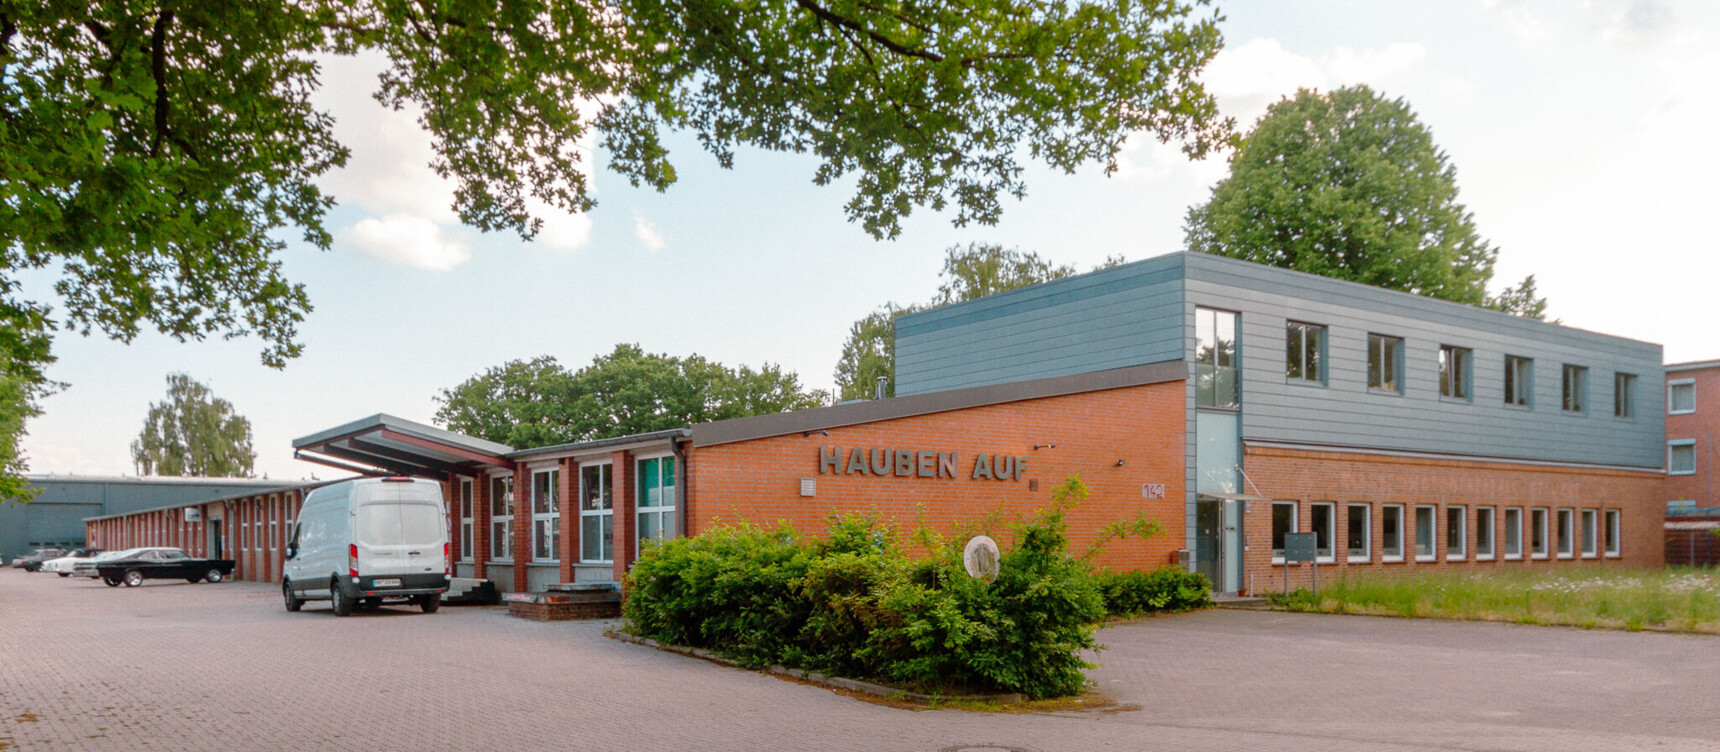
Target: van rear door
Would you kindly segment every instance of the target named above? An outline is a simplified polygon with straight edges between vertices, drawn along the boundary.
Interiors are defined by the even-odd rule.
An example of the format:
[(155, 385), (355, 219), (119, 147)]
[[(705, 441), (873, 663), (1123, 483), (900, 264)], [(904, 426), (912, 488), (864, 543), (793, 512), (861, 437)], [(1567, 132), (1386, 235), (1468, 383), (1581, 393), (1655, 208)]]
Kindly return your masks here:
[(359, 571), (365, 576), (443, 572), (443, 546), (447, 532), (439, 485), (428, 482), (384, 482), (360, 485), (356, 501), (356, 541)]

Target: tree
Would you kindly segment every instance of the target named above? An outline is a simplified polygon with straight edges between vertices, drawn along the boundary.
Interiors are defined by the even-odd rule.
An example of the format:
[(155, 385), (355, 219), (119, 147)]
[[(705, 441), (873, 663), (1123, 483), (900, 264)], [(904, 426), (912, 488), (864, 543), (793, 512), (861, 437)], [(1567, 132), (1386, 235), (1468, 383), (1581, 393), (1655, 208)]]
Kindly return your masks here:
[[(1432, 135), (1402, 99), (1389, 100), (1363, 84), (1322, 93), (1305, 89), (1272, 105), (1232, 155), (1230, 175), (1215, 186), (1207, 203), (1190, 209), (1184, 226), (1188, 250), (1232, 257), (1474, 305), (1488, 304), (1487, 288), (1498, 251), (1477, 233), (1472, 216), (1459, 201), (1455, 169), (1433, 142)], [(1518, 306), (1515, 312), (1538, 312), (1539, 308)]]
[(590, 440), (676, 428), (704, 422), (815, 407), (829, 403), (827, 392), (802, 392), (796, 375), (769, 363), (757, 370), (744, 366), (732, 369), (695, 355), (684, 358), (645, 353), (637, 344), (620, 344), (609, 354), (595, 358), (591, 365), (571, 374), (548, 355), (528, 361), (512, 361), (440, 392), (435, 420), (449, 429), (522, 448)]
[(167, 399), (160, 403), (151, 403), (141, 433), (131, 445), (131, 453), (140, 475), (162, 475), (208, 477), (248, 477), (252, 475), (255, 457), (249, 420), (235, 413), (231, 403), (215, 396), (207, 386), (182, 373), (168, 374)]
[[(509, 0), (487, 3), (352, 3), (335, 0), (185, 3), (0, 0), (0, 327), (44, 338), (56, 326), (130, 342), (146, 325), (181, 340), (255, 334), (264, 342), (262, 361), (277, 368), (302, 351), (296, 327), (312, 307), (303, 287), (285, 278), (277, 257), (289, 229), (323, 250), (332, 242), (323, 217), (333, 203), (315, 180), (348, 159), (328, 115), (311, 104), (320, 83), (317, 56), (378, 52), (390, 61), (375, 96), (386, 107), (416, 106), (438, 152), (434, 168), (457, 183), (455, 209), (474, 228), (533, 236), (542, 223), (527, 207), (539, 201), (552, 211), (581, 212), (593, 207), (582, 141), (591, 138), (607, 151), (609, 166), (634, 184), (664, 189), (676, 180), (663, 132), (690, 131), (722, 166), (731, 167), (739, 145), (816, 156), (815, 184), (855, 179), (846, 215), (876, 237), (896, 237), (902, 218), (918, 207), (954, 208), (954, 222), (996, 222), (1002, 195), (1024, 195), (1022, 153), (1067, 171), (1092, 161), (1111, 168), (1126, 136), (1144, 130), (1198, 158), (1230, 138), (1231, 125), (1195, 77), (1222, 44), (1216, 16), (1201, 9), (1208, 0), (1037, 2), (1010, 0), (884, 6), (810, 0), (744, 5), (716, 0)], [(7, 414), (28, 415), (48, 390), (43, 352), (7, 352), (7, 373), (26, 382)], [(58, 269), (59, 319), (51, 320), (48, 302), (20, 294), (19, 270)], [(22, 462), (16, 451), (0, 457), (0, 473)]]
[[(994, 244), (970, 243), (966, 248), (956, 245), (946, 249), (939, 290), (930, 306), (911, 305), (904, 307), (890, 303), (852, 325), (834, 376), (838, 395), (843, 400), (868, 399), (876, 397), (876, 380), (881, 377), (887, 378), (884, 397), (895, 396), (895, 318), (902, 315), (1066, 277), (1078, 272), (1070, 265), (1056, 265), (1032, 252)], [(1121, 256), (1110, 257), (1096, 269), (1108, 268), (1124, 262)]]

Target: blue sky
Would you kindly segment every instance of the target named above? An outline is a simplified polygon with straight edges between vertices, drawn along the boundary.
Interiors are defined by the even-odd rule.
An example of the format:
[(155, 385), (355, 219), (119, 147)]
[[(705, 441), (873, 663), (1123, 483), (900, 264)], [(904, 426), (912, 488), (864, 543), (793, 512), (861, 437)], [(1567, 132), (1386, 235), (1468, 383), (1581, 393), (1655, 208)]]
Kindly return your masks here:
[[(1008, 203), (998, 226), (954, 228), (949, 216), (923, 211), (909, 219), (899, 240), (875, 242), (841, 213), (852, 185), (813, 187), (811, 159), (743, 149), (733, 170), (722, 170), (687, 137), (670, 142), (680, 181), (665, 194), (631, 188), (614, 173), (595, 172), (598, 207), (585, 217), (553, 217), (537, 243), (462, 229), (447, 209), (451, 190), (428, 170), (429, 142), (407, 113), (388, 112), (370, 100), (376, 60), (330, 60), (320, 101), (338, 117), (337, 133), (355, 152), (349, 167), (322, 182), (342, 203), (327, 219), (337, 241), (327, 253), (295, 243), (282, 259), (290, 277), (305, 284), (316, 309), (300, 329), (307, 353), (280, 372), (260, 366), (254, 338), (182, 344), (151, 334), (129, 344), (61, 333), (52, 375), (71, 387), (47, 400), (24, 445), (34, 473), (133, 474), (128, 447), (170, 372), (184, 371), (209, 384), (252, 421), (259, 472), (279, 479), (338, 474), (291, 458), (291, 439), (380, 411), (429, 423), (437, 391), (504, 361), (548, 354), (575, 368), (624, 341), (676, 356), (697, 353), (731, 365), (779, 363), (811, 387), (827, 387), (849, 324), (886, 302), (923, 302), (934, 294), (944, 248), (973, 241), (999, 242), (1087, 269), (1114, 254), (1137, 260), (1181, 249), (1183, 215), (1227, 172), (1222, 157), (1195, 163), (1144, 134), (1130, 141), (1118, 173), (1107, 178), (1097, 164), (1072, 176), (1033, 168), (1026, 199)], [(1244, 129), (1274, 101), (1301, 86), (1327, 88), (1360, 82), (1409, 101), (1457, 169), (1461, 195), (1482, 234), (1500, 247), (1496, 287), (1535, 273), (1554, 316), (1573, 326), (1662, 343), (1670, 362), (1720, 358), (1720, 340), (1708, 330), (1715, 247), (1708, 221), (1720, 203), (1720, 158), (1712, 146), (1720, 110), (1720, 9), (1711, 3), (1631, 1), (1279, 2), (1219, 2), (1227, 48), (1202, 77)]]

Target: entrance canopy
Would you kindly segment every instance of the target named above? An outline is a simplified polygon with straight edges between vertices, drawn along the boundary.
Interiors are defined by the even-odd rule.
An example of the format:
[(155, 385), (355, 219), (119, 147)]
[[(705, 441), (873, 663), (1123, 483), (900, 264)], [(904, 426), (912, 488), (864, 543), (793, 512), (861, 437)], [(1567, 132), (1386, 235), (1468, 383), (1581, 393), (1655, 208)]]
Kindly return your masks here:
[(515, 463), (505, 456), (513, 447), (444, 430), (385, 414), (375, 415), (294, 440), (294, 457), (358, 473), (407, 475), (442, 480), (449, 474), (474, 475), (487, 468), (513, 469)]

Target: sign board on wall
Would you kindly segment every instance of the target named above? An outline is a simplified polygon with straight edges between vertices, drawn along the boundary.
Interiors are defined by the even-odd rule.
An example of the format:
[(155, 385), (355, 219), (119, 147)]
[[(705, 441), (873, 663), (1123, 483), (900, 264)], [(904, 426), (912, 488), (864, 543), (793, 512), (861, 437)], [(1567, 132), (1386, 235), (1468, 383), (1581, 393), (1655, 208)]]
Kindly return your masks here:
[(818, 473), (825, 474), (951, 479), (960, 477), (976, 480), (1023, 480), (1028, 466), (1028, 457), (994, 453), (982, 453), (975, 456), (971, 464), (964, 464), (956, 452), (890, 448), (845, 448), (837, 446), (819, 446), (818, 451)]

